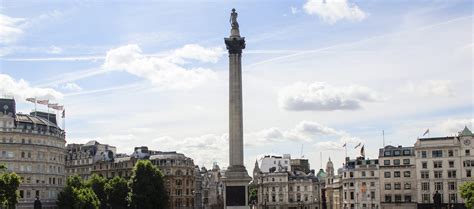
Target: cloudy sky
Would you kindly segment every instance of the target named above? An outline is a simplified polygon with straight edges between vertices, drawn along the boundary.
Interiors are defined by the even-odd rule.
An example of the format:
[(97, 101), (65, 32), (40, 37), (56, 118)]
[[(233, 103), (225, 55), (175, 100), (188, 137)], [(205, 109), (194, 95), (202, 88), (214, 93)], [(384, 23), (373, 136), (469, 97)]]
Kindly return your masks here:
[(214, 162), (227, 167), (228, 157), (228, 61), (223, 39), (230, 34), (229, 14), (233, 6), (238, 10), (242, 37), (246, 37), (247, 45), (243, 57), (245, 160), (248, 169), (252, 170), (254, 161), (265, 154), (289, 154), (309, 158), (312, 168), (320, 169), (320, 152), (324, 164), (330, 156), (338, 167), (342, 164), (345, 152), (341, 145), (348, 143), (348, 155), (353, 158), (359, 153), (353, 147), (359, 143), (365, 144), (367, 158), (377, 158), (378, 148), (383, 146), (382, 133), (384, 129), (386, 144), (410, 146), (429, 128), (431, 137), (454, 135), (466, 125), (472, 129), (473, 119), (473, 18), (471, 1), (380, 1), (328, 0), (288, 1), (119, 1), (114, 3), (99, 1), (25, 1), (0, 2), (0, 95), (15, 96), (20, 111), (29, 112), (35, 107), (23, 100), (28, 97), (46, 98), (66, 105), (67, 143), (84, 143), (92, 139), (117, 146), (119, 152), (131, 153), (134, 146), (147, 145), (150, 149), (181, 152), (195, 159), (195, 163), (209, 167)]

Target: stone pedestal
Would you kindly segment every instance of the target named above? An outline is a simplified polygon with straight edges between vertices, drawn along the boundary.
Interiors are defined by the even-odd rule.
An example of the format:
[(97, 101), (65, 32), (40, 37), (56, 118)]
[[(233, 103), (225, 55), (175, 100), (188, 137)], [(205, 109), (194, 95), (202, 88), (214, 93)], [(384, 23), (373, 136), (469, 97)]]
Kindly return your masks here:
[(225, 38), (225, 43), (229, 53), (229, 166), (226, 171), (222, 180), (224, 184), (224, 207), (227, 209), (248, 209), (248, 185), (252, 178), (248, 174), (244, 165), (243, 138), (242, 92), (242, 65), (241, 63), (242, 51), (245, 47), (245, 38), (240, 36), (238, 25), (236, 21), (237, 14), (236, 14), (234, 9), (231, 18), (234, 17), (232, 24), (231, 34), (229, 38)]

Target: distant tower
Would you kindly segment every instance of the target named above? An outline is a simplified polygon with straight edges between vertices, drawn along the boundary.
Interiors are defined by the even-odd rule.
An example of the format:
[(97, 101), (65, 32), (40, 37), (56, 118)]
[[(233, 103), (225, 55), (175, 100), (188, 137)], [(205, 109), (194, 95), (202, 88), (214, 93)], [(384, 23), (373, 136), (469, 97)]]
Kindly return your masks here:
[(334, 167), (332, 162), (330, 158), (330, 156), (326, 166), (326, 172), (328, 176), (334, 176)]
[(261, 172), (261, 171), (259, 167), (258, 161), (256, 159), (255, 164), (253, 171), (253, 179), (252, 183), (255, 184), (257, 184), (257, 181), (258, 177)]

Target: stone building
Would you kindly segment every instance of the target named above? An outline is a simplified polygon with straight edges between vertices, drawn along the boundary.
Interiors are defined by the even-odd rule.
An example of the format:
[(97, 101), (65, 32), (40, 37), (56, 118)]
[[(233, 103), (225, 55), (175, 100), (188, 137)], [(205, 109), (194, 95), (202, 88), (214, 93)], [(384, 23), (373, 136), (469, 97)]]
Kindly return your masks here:
[(66, 165), (65, 170), (67, 176), (74, 175), (78, 175), (82, 178), (86, 180), (90, 177), (93, 165), (98, 161), (111, 161), (115, 158), (116, 152), (116, 147), (105, 144), (101, 144), (95, 140), (87, 142), (86, 144), (68, 144), (66, 148), (67, 149), (66, 160)]
[(175, 152), (169, 152), (151, 151), (144, 147), (137, 147), (131, 157), (118, 157), (111, 161), (98, 161), (93, 165), (92, 174), (97, 174), (108, 178), (112, 178), (116, 176), (120, 176), (126, 178), (130, 178), (132, 174), (132, 170), (136, 162), (141, 159), (149, 159), (153, 165), (156, 165), (164, 175), (165, 189), (167, 190), (169, 198), (169, 209), (189, 209), (194, 207), (195, 189), (195, 166), (193, 160), (183, 154)]
[(260, 166), (260, 170), (263, 172), (269, 172), (272, 170), (274, 171), (279, 169), (283, 169), (289, 171), (291, 170), (291, 155), (287, 154), (282, 155), (284, 156), (276, 156), (268, 155), (264, 156), (261, 160)]
[(381, 207), (385, 209), (416, 209), (417, 207), (416, 201), (417, 197), (415, 155), (414, 147), (404, 147), (400, 146), (396, 147), (390, 145), (380, 149), (379, 150), (379, 171), (380, 181), (379, 186), (381, 201)]
[(380, 208), (379, 178), (379, 173), (378, 169), (379, 163), (377, 159), (373, 160), (366, 159), (362, 157), (359, 157), (355, 159), (346, 158), (346, 162), (342, 170), (342, 177), (341, 181), (343, 190), (343, 209), (363, 209), (367, 208), (374, 209)]
[(22, 179), (19, 189), (20, 200), (16, 208), (32, 208), (35, 198), (39, 197), (44, 208), (54, 208), (56, 205), (57, 194), (61, 191), (65, 183), (64, 163), (65, 149), (65, 132), (56, 124), (56, 114), (40, 112), (33, 112), (29, 114), (16, 113), (15, 99), (0, 99), (0, 164), (4, 164), (9, 172), (16, 172)]
[(208, 170), (204, 167), (201, 168), (200, 173), (201, 178), (202, 198), (202, 203), (201, 208), (206, 209), (220, 209), (224, 207), (223, 200), (223, 184), (221, 179), (222, 177), (221, 171), (218, 165), (215, 162), (211, 170)]
[(334, 171), (334, 166), (330, 158), (329, 159), (326, 166), (326, 175), (327, 173), (325, 188), (326, 200), (326, 204), (328, 209), (338, 209), (342, 208), (342, 186), (341, 182), (342, 176), (339, 174), (335, 174)]
[[(257, 187), (257, 199), (256, 208), (267, 209), (294, 209), (298, 208), (305, 209), (318, 209), (322, 208), (321, 198), (323, 194), (321, 189), (324, 187), (323, 182), (320, 178), (323, 178), (327, 175), (323, 172), (319, 172), (316, 176), (314, 169), (307, 173), (300, 171), (290, 171), (279, 165), (277, 169), (270, 169), (270, 172), (262, 172), (262, 169), (258, 166), (258, 162), (256, 162), (253, 174), (254, 178), (252, 183)], [(273, 163), (277, 165), (279, 163)]]
[(474, 159), (473, 150), (474, 152), (474, 138), (472, 133), (466, 126), (457, 136), (441, 137), (419, 138), (414, 146), (416, 154), (415, 160), (416, 164), (416, 174), (418, 192), (417, 196), (418, 208), (422, 209), (427, 208), (431, 208), (433, 203), (433, 194), (437, 191), (441, 194), (443, 207), (452, 206), (455, 208), (464, 208), (464, 200), (459, 196), (458, 191), (460, 185), (466, 182), (473, 181)]

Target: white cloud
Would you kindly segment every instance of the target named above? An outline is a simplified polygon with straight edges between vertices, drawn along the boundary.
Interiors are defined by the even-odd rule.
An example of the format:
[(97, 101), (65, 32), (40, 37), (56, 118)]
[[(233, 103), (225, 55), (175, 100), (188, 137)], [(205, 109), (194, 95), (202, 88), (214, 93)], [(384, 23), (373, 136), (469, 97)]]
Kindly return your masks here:
[(48, 53), (53, 54), (59, 54), (63, 52), (63, 49), (59, 47), (53, 45), (51, 46), (50, 47), (48, 51)]
[(62, 86), (62, 88), (66, 90), (71, 91), (77, 92), (78, 91), (82, 91), (82, 87), (81, 87), (77, 84), (73, 82), (69, 83), (67, 83)]
[(360, 21), (366, 18), (367, 14), (358, 7), (357, 5), (348, 3), (348, 0), (308, 0), (303, 7), (306, 13), (312, 15), (316, 15), (323, 19), (326, 22), (333, 24), (340, 20), (346, 19), (352, 21)]
[(10, 44), (15, 42), (19, 37), (23, 35), (24, 32), (21, 26), (26, 20), (22, 18), (15, 18), (0, 14), (0, 44)]
[(148, 80), (160, 89), (188, 89), (193, 88), (217, 77), (216, 73), (209, 69), (199, 67), (187, 69), (181, 65), (188, 60), (196, 60), (204, 62), (216, 62), (221, 55), (222, 49), (218, 48), (209, 49), (196, 45), (186, 45), (182, 48), (175, 51), (169, 55), (162, 58), (154, 57), (148, 57), (143, 54), (139, 46), (132, 44), (113, 49), (107, 52), (106, 59), (103, 68), (110, 70), (120, 70), (125, 71), (134, 75)]
[(472, 129), (474, 125), (474, 118), (469, 119), (467, 118), (465, 119), (449, 119), (445, 121), (442, 122), (438, 127), (445, 132), (449, 134), (458, 134), (458, 132), (461, 132), (464, 128), (466, 126), (472, 130), (470, 131), (474, 131)]
[(300, 111), (312, 110), (319, 111), (348, 110), (355, 110), (361, 108), (361, 102), (372, 102), (380, 100), (374, 91), (364, 86), (352, 85), (345, 87), (335, 87), (322, 82), (307, 83), (301, 82), (297, 82), (282, 89), (279, 94), (279, 103), (280, 107), (287, 110)]
[(292, 14), (296, 14), (300, 12), (300, 11), (297, 7), (291, 6), (290, 9)]
[(408, 82), (401, 90), (409, 93), (413, 93), (417, 94), (421, 96), (454, 96), (452, 84), (454, 83), (450, 80), (424, 80), (426, 81)]
[(13, 96), (20, 99), (16, 101), (22, 101), (29, 97), (35, 97), (43, 99), (60, 100), (63, 96), (63, 94), (51, 88), (43, 88), (33, 87), (26, 81), (22, 79), (18, 80), (18, 81), (9, 76), (5, 74), (0, 74), (0, 94), (8, 96)]

